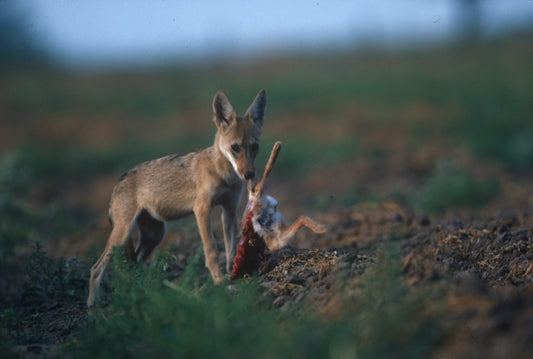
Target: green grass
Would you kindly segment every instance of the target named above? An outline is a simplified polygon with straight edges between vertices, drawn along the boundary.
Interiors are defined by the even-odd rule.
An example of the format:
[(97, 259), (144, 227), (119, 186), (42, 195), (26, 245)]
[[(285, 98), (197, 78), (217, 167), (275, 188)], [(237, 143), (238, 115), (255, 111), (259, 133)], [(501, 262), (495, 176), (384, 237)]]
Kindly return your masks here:
[(17, 294), (12, 294), (0, 303), (0, 356), (14, 355), (9, 348), (15, 345), (21, 345), (35, 343), (46, 344), (47, 327), (50, 323), (46, 320), (48, 312), (63, 306), (67, 307), (77, 305), (86, 298), (86, 290), (88, 282), (88, 269), (85, 263), (74, 257), (67, 260), (61, 257), (57, 259), (51, 258), (44, 250), (41, 242), (35, 242), (32, 247), (32, 251), (26, 263), (24, 273), (27, 279), (23, 281)]
[[(69, 146), (57, 145), (38, 146), (31, 144), (23, 146), (19, 149), (19, 161), (23, 167), (28, 169), (34, 176), (43, 179), (53, 179), (63, 176), (80, 177), (124, 171), (140, 163), (174, 153), (185, 153), (212, 145), (214, 134), (203, 136), (191, 135), (164, 140), (152, 141), (132, 139), (110, 146), (73, 148)], [(301, 137), (281, 138), (284, 145), (276, 167), (281, 172), (292, 174), (301, 174), (319, 166), (325, 166), (352, 159), (357, 155), (359, 148), (356, 139), (350, 137), (331, 143), (318, 143), (310, 137), (300, 136)], [(277, 139), (267, 137), (262, 141), (260, 153), (256, 162), (257, 167), (265, 166), (273, 144)]]
[(498, 180), (493, 179), (483, 180), (479, 180), (474, 177), (466, 170), (453, 161), (443, 161), (437, 164), (432, 174), (426, 181), (423, 186), (414, 198), (414, 207), (433, 213), (458, 208), (478, 208), (485, 205), (499, 192), (500, 186)]
[[(311, 167), (306, 158), (318, 158), (317, 166), (327, 164), (331, 158), (341, 161), (361, 145), (359, 139), (351, 140), (352, 132), (363, 140), (366, 133), (357, 127), (358, 121), (378, 123), (387, 131), (387, 125), (399, 118), (407, 119), (412, 115), (404, 112), (408, 104), (428, 106), (438, 112), (438, 118), (422, 118), (419, 125), (413, 127), (412, 135), (422, 142), (437, 133), (450, 144), (467, 147), (477, 155), (497, 160), (511, 167), (527, 170), (533, 168), (533, 142), (529, 140), (533, 132), (533, 109), (530, 98), (533, 91), (533, 77), (528, 59), (533, 55), (531, 37), (523, 36), (477, 46), (414, 51), (400, 53), (351, 55), (337, 54), (312, 58), (288, 58), (272, 63), (245, 64), (241, 66), (171, 67), (142, 72), (89, 73), (83, 74), (35, 70), (22, 74), (9, 74), (1, 86), (6, 90), (1, 116), (7, 121), (39, 126), (58, 117), (83, 115), (89, 119), (102, 116), (134, 128), (147, 128), (146, 123), (164, 129), (173, 121), (184, 121), (184, 128), (189, 128), (185, 119), (176, 114), (193, 112), (207, 121), (211, 115), (210, 105), (215, 91), (224, 89), (240, 115), (247, 108), (260, 87), (266, 89), (269, 95), (266, 134), (278, 126), (281, 116), (285, 122), (288, 114), (296, 115), (295, 121), (303, 121), (310, 114), (323, 120), (324, 125), (346, 126), (346, 135), (338, 145), (327, 146), (328, 137), (319, 145), (305, 132), (306, 124), (301, 124), (302, 133), (283, 133), (287, 150), (279, 165), (297, 171), (305, 171)], [(37, 172), (109, 171), (166, 153), (187, 151), (212, 142), (211, 130), (203, 138), (181, 134), (158, 141), (147, 140), (142, 132), (100, 147), (95, 143), (79, 146), (71, 143), (60, 146), (36, 142), (31, 138), (18, 147)], [(363, 113), (352, 119), (342, 117), (360, 108), (374, 111), (370, 120)]]
[[(61, 347), (61, 353), (75, 358), (139, 358), (154, 357), (177, 358), (185, 357), (206, 358), (340, 358), (347, 357), (370, 358), (425, 358), (435, 346), (443, 334), (439, 323), (439, 309), (438, 291), (431, 287), (415, 289), (407, 287), (401, 269), (401, 253), (391, 241), (379, 249), (375, 260), (362, 275), (351, 272), (351, 258), (349, 254), (338, 261), (347, 263), (333, 273), (337, 279), (332, 294), (338, 302), (337, 315), (329, 317), (319, 313), (312, 296), (287, 310), (273, 307), (270, 292), (259, 285), (259, 277), (236, 282), (233, 288), (228, 288), (226, 282), (216, 287), (200, 273), (203, 269), (203, 253), (200, 247), (178, 281), (171, 282), (165, 279), (165, 273), (172, 258), (170, 252), (158, 254), (151, 265), (137, 265), (125, 259), (121, 249), (115, 250), (112, 270), (106, 278), (107, 295), (91, 315)], [(26, 268), (29, 279), (23, 294), (26, 301), (32, 300), (46, 308), (52, 303), (76, 303), (85, 298), (87, 281), (87, 268), (76, 262), (50, 258), (37, 243)], [(24, 314), (15, 308), (4, 308), (0, 314), (1, 326), (0, 352), (8, 355), (13, 344), (26, 343), (39, 337), (45, 323), (33, 325), (36, 307)]]
[(438, 324), (439, 314), (435, 309), (439, 306), (438, 290), (429, 286), (423, 289), (417, 290), (409, 289), (405, 284), (401, 269), (401, 258), (398, 246), (391, 242), (385, 242), (377, 251), (376, 263), (361, 278), (361, 291), (359, 295), (346, 297), (344, 305), (348, 314), (342, 322), (342, 331), (354, 333), (358, 358), (425, 358), (443, 334)]
[(458, 116), (450, 121), (447, 126), (450, 134), (459, 139), (468, 146), (477, 154), (490, 158), (496, 159), (510, 166), (522, 168), (533, 168), (533, 147), (528, 139), (533, 132), (533, 107), (529, 94), (533, 93), (533, 77), (529, 71), (519, 63), (515, 71), (505, 67), (503, 61), (492, 65), (494, 73), (487, 73), (486, 65), (479, 70), (475, 71), (462, 81), (456, 80), (455, 90), (450, 89), (449, 96), (459, 109)]
[(212, 140), (212, 136), (201, 137), (192, 135), (182, 136), (176, 136), (170, 139), (164, 139), (156, 141), (150, 141), (134, 138), (123, 141), (113, 145), (104, 145), (100, 147), (72, 147), (68, 145), (50, 145), (40, 146), (29, 144), (21, 147), (19, 151), (20, 162), (25, 167), (36, 177), (43, 179), (52, 179), (63, 176), (80, 177), (124, 171), (140, 163), (174, 153), (185, 153), (208, 146)]
[(115, 357), (141, 358), (149, 356), (166, 357), (196, 357), (201, 358), (214, 357), (271, 357), (277, 353), (287, 350), (291, 353), (286, 337), (288, 333), (281, 331), (281, 314), (273, 311), (265, 297), (259, 296), (257, 282), (241, 283), (236, 288), (237, 294), (229, 292), (224, 285), (218, 287), (208, 284), (201, 287), (195, 282), (196, 266), (195, 261), (202, 260), (198, 253), (179, 284), (170, 283), (163, 281), (164, 258), (160, 258), (149, 268), (134, 266), (127, 262), (120, 255), (115, 256), (114, 265), (115, 271), (110, 285), (114, 290), (109, 299), (109, 306), (98, 310), (90, 321), (88, 330), (81, 335), (75, 349), (76, 357)]
[(433, 348), (441, 334), (433, 313), (427, 309), (434, 299), (432, 295), (422, 296), (411, 293), (403, 283), (398, 252), (385, 248), (378, 256), (375, 266), (364, 275), (356, 296), (353, 290), (344, 290), (345, 282), (339, 282), (339, 295), (343, 295), (342, 317), (333, 320), (320, 316), (311, 303), (288, 311), (272, 308), (270, 295), (259, 286), (256, 278), (246, 281), (238, 281), (232, 291), (226, 287), (227, 283), (218, 286), (198, 283), (198, 261), (202, 262), (201, 248), (178, 283), (163, 280), (167, 254), (160, 255), (150, 267), (133, 265), (116, 251), (114, 259), (114, 271), (109, 280), (109, 286), (114, 289), (107, 299), (107, 305), (96, 310), (85, 329), (65, 348), (65, 352), (80, 358), (96, 357), (103, 358), (187, 357), (204, 358), (329, 358), (348, 357), (371, 358), (423, 358)]
[(320, 143), (310, 137), (300, 136), (296, 137), (272, 139), (267, 137), (262, 141), (260, 153), (256, 161), (256, 165), (263, 167), (267, 161), (274, 143), (277, 139), (282, 141), (282, 149), (276, 163), (276, 171), (287, 174), (299, 174), (306, 173), (314, 169), (323, 167), (349, 160), (353, 160), (359, 152), (359, 147), (358, 140), (352, 136), (340, 139), (332, 143)]
[(17, 157), (13, 155), (0, 156), (0, 264), (6, 262), (13, 254), (17, 246), (23, 245), (34, 235), (36, 218), (31, 208), (28, 195), (26, 189), (30, 180), (28, 172), (20, 163)]
[[(61, 236), (79, 230), (81, 224), (89, 214), (80, 209), (75, 213), (64, 204), (56, 200), (50, 200), (46, 204), (42, 204), (38, 207), (37, 201), (32, 196), (33, 187), (38, 182), (35, 178), (48, 179), (52, 167), (39, 167), (50, 161), (43, 159), (43, 163), (36, 163), (33, 167), (24, 154), (9, 154), (0, 156), (0, 265), (16, 259), (17, 249), (26, 246), (30, 240), (37, 240), (45, 241), (52, 237)], [(36, 161), (43, 153), (39, 151), (39, 155), (32, 157), (32, 161)]]
[(25, 291), (25, 296), (32, 296), (36, 302), (41, 303), (67, 298), (76, 299), (85, 297), (85, 290), (88, 283), (87, 268), (81, 266), (76, 258), (68, 261), (62, 257), (58, 259), (53, 259), (44, 251), (41, 242), (36, 242), (33, 246), (33, 250), (28, 260), (26, 267), (26, 274), (29, 279)]

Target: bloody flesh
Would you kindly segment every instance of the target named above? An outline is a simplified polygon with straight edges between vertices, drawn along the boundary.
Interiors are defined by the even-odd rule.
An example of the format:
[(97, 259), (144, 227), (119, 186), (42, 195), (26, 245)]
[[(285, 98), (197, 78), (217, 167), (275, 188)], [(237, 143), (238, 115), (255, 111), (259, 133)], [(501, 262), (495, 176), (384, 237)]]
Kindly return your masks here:
[(237, 247), (237, 253), (234, 261), (232, 279), (240, 278), (247, 274), (252, 274), (259, 266), (260, 261), (266, 247), (265, 243), (262, 237), (254, 230), (252, 221), (253, 213), (252, 209), (250, 208), (246, 217), (243, 230), (243, 236)]

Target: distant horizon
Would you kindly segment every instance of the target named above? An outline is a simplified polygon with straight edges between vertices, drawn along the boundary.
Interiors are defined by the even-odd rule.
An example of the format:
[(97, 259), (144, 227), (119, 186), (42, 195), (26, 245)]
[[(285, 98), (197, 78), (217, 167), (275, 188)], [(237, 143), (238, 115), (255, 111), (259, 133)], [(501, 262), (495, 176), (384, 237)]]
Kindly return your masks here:
[[(236, 7), (236, 3), (226, 4), (204, 0), (185, 4), (178, 2), (147, 2), (136, 0), (126, 2), (43, 0), (36, 0), (20, 6), (31, 24), (30, 31), (61, 65), (77, 67), (165, 64), (170, 62), (195, 63), (227, 58), (246, 58), (264, 55), (282, 55), (286, 53), (320, 53), (324, 51), (355, 51), (369, 47), (390, 49), (406, 46), (450, 43), (458, 38), (458, 0), (412, 1), (408, 4), (395, 0), (383, 0), (378, 4), (368, 4), (363, 1), (338, 0), (326, 2), (298, 0), (275, 5), (259, 1), (248, 1)], [(495, 0), (480, 1), (481, 37), (490, 38), (507, 31), (533, 29), (533, 1), (513, 0), (504, 5)]]

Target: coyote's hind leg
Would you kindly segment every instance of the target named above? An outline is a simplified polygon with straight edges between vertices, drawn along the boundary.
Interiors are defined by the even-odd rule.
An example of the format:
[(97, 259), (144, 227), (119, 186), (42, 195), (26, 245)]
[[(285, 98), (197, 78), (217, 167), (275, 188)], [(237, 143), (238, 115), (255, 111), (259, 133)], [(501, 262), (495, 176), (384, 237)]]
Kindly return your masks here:
[(93, 306), (97, 298), (101, 281), (111, 261), (113, 248), (117, 246), (122, 247), (127, 251), (126, 255), (131, 255), (132, 249), (132, 243), (131, 235), (135, 222), (135, 213), (130, 213), (130, 216), (119, 216), (115, 219), (109, 239), (103, 252), (98, 260), (91, 269), (89, 287), (89, 294), (87, 304), (89, 307)]
[(140, 232), (139, 244), (135, 252), (134, 257), (138, 263), (147, 259), (155, 248), (159, 245), (163, 238), (166, 231), (166, 225), (165, 223), (154, 218), (144, 209), (137, 217), (136, 221)]

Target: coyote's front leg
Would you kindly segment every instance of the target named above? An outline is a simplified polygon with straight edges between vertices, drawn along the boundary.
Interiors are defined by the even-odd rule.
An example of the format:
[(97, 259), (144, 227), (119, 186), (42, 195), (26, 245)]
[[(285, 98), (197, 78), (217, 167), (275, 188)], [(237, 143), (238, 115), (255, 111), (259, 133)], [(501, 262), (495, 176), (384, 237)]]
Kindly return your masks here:
[(235, 205), (230, 205), (223, 208), (222, 216), (222, 220), (224, 240), (226, 257), (226, 272), (231, 274), (231, 267), (235, 256), (236, 244), (236, 240), (238, 224), (236, 212), (236, 206), (238, 203)]
[(218, 284), (222, 281), (222, 277), (219, 266), (218, 253), (212, 231), (210, 220), (210, 214), (212, 209), (211, 200), (210, 198), (205, 198), (203, 199), (198, 199), (194, 208), (194, 212), (204, 249), (204, 253), (206, 258), (206, 265), (212, 276), (214, 283)]

